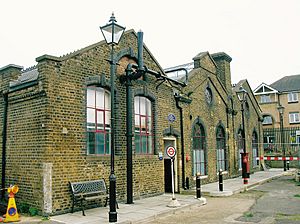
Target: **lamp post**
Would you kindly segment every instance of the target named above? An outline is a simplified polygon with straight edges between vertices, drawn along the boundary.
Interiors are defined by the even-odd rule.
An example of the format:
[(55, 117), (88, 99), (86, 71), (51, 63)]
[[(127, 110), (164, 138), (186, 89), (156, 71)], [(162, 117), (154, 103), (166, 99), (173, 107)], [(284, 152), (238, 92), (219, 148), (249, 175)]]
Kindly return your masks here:
[(283, 124), (283, 119), (284, 107), (281, 105), (280, 104), (277, 108), (279, 112), (280, 120), (280, 125), (281, 141), (282, 149), (283, 157), (283, 161), (284, 171), (288, 170), (287, 169), (285, 157), (286, 155), (285, 148), (284, 139)]
[(104, 37), (107, 44), (111, 46), (110, 59), (109, 64), (110, 62), (110, 74), (111, 96), (111, 167), (111, 171), (109, 179), (109, 222), (117, 222), (116, 201), (116, 177), (114, 173), (115, 141), (115, 108), (114, 103), (115, 99), (114, 95), (115, 83), (115, 66), (116, 62), (114, 60), (114, 45), (118, 44), (124, 32), (125, 28), (121, 26), (116, 23), (117, 22), (113, 12), (108, 24), (104, 26), (100, 27), (102, 33)]
[(243, 147), (243, 152), (241, 157), (242, 161), (242, 176), (244, 180), (244, 184), (248, 184), (248, 178), (250, 177), (249, 164), (247, 152), (246, 147), (246, 140), (244, 114), (244, 103), (246, 102), (247, 92), (242, 86), (241, 86), (237, 92), (238, 98), (241, 103), (242, 121), (242, 129)]

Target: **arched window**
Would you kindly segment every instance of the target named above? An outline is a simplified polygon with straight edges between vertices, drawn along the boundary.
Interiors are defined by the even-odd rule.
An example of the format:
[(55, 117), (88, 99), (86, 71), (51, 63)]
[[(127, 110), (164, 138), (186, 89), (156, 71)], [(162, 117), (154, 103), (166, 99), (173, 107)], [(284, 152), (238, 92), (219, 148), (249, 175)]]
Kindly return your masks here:
[(103, 155), (110, 154), (111, 130), (110, 121), (111, 117), (110, 102), (110, 92), (103, 88), (94, 86), (88, 86), (87, 91), (86, 119), (87, 131), (87, 154), (98, 154)]
[(153, 122), (152, 105), (150, 100), (145, 97), (141, 96), (135, 96), (134, 106), (135, 110), (135, 152), (139, 154), (152, 154), (153, 152)]
[(255, 167), (259, 165), (259, 160), (257, 158), (259, 157), (258, 146), (258, 142), (257, 133), (254, 131), (252, 135), (252, 155), (253, 167)]
[(205, 175), (207, 174), (206, 169), (207, 160), (206, 145), (206, 138), (203, 126), (200, 124), (196, 123), (193, 128), (193, 134), (192, 132), (193, 138), (193, 149), (192, 147), (193, 153), (193, 173), (194, 177), (199, 171), (200, 173), (200, 175)]
[(238, 155), (238, 168), (241, 169), (242, 169), (242, 158), (241, 153), (245, 152), (244, 151), (244, 143), (243, 138), (242, 129), (239, 129), (237, 137), (237, 143), (238, 153), (237, 151)]
[(217, 145), (216, 153), (217, 159), (217, 171), (221, 169), (223, 170), (223, 171), (227, 169), (227, 159), (226, 150), (225, 133), (224, 129), (222, 126), (218, 126), (217, 131), (216, 141)]

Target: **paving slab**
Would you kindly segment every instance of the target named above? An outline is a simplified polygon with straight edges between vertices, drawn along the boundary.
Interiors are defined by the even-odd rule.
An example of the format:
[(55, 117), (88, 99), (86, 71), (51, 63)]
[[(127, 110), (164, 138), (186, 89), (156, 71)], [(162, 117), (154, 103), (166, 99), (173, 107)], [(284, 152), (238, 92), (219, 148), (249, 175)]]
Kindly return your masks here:
[[(117, 209), (118, 215), (118, 219), (117, 223), (127, 224), (128, 223), (142, 223), (151, 221), (160, 215), (173, 214), (181, 209), (190, 207), (197, 204), (205, 206), (204, 200), (199, 200), (195, 198), (196, 193), (195, 189), (190, 189), (187, 193), (191, 194), (176, 194), (175, 196), (181, 206), (177, 207), (168, 207), (172, 200), (172, 194), (164, 194), (152, 197), (137, 200), (132, 204), (119, 203), (119, 209)], [(49, 220), (45, 222), (37, 218), (33, 218), (23, 217), (19, 223), (28, 223), (33, 224), (38, 223), (49, 224), (47, 223), (76, 224), (86, 224), (109, 223), (108, 218), (109, 207), (97, 207), (99, 208), (87, 209), (85, 210), (86, 216), (83, 216), (81, 211), (61, 215), (51, 216)], [(245, 186), (241, 177), (231, 179), (227, 179), (223, 181), (224, 192), (230, 192), (233, 194), (242, 192), (278, 177), (289, 174), (292, 172), (296, 172), (296, 170), (283, 171), (282, 169), (272, 169), (265, 171), (260, 171), (250, 175), (249, 183)], [(206, 184), (201, 186), (202, 191), (205, 195), (214, 192), (218, 192), (218, 182)]]

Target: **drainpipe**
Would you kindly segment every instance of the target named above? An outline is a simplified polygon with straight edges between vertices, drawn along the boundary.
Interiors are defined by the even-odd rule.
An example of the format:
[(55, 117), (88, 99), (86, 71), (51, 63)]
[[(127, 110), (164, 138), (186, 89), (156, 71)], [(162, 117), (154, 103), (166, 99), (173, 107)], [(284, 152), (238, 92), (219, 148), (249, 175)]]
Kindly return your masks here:
[(181, 151), (182, 167), (182, 187), (185, 191), (186, 190), (185, 181), (185, 157), (184, 146), (184, 142), (183, 125), (183, 116), (182, 107), (179, 106), (179, 96), (177, 95), (175, 95), (176, 106), (179, 110), (180, 116), (180, 127), (181, 143)]
[(137, 34), (138, 38), (138, 70), (137, 74), (133, 75), (133, 69), (132, 71), (133, 66), (132, 64), (128, 64), (126, 71), (126, 110), (127, 117), (126, 122), (126, 135), (127, 141), (126, 139), (127, 151), (127, 204), (133, 204), (133, 180), (132, 175), (133, 171), (132, 158), (132, 139), (133, 135), (132, 130), (132, 85), (131, 80), (133, 79), (137, 79), (142, 76), (145, 72), (144, 73), (143, 58), (143, 32), (139, 31)]
[(3, 127), (2, 144), (2, 178), (1, 190), (2, 188), (1, 194), (1, 198), (4, 199), (5, 195), (5, 190), (4, 192), (5, 187), (5, 183), (6, 181), (5, 177), (6, 169), (6, 151), (7, 133), (7, 120), (8, 102), (8, 93), (3, 93), (4, 104), (3, 121)]

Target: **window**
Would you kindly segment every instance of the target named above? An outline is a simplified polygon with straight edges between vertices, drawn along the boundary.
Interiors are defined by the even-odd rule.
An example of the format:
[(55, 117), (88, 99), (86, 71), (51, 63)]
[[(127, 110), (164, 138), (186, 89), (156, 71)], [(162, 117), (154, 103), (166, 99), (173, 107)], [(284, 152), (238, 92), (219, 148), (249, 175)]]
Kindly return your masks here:
[(290, 142), (292, 145), (299, 144), (300, 142), (300, 130), (295, 130), (297, 131), (292, 131), (292, 133), (290, 135)]
[(275, 145), (275, 136), (273, 134), (269, 134), (267, 132), (263, 139), (264, 150), (266, 150), (268, 152), (274, 152), (272, 151), (276, 150)]
[(261, 103), (267, 103), (271, 102), (271, 98), (270, 95), (261, 95), (260, 100), (261, 98)]
[(225, 136), (225, 132), (224, 130), (220, 125), (217, 129), (217, 134), (216, 138), (217, 146), (216, 153), (217, 151), (217, 170), (218, 172), (221, 168), (223, 171), (227, 169), (226, 159), (226, 151)]
[(141, 96), (137, 96), (136, 95), (134, 104), (135, 110), (135, 152), (139, 154), (149, 154), (153, 153), (153, 132), (152, 105), (150, 100), (145, 97)]
[(200, 175), (205, 175), (207, 174), (206, 169), (207, 158), (206, 157), (206, 139), (204, 129), (202, 125), (197, 123), (197, 124), (194, 125), (193, 132), (193, 145), (192, 143), (193, 149), (193, 174), (195, 177), (199, 171), (200, 173)]
[(263, 125), (267, 125), (272, 124), (272, 117), (268, 115), (269, 116), (264, 116), (263, 119), (262, 125), (263, 123)]
[(252, 139), (252, 161), (253, 167), (257, 167), (259, 164), (259, 160), (257, 159), (259, 155), (258, 148), (258, 141), (256, 132), (253, 132)]
[(100, 87), (92, 86), (87, 88), (87, 112), (86, 110), (87, 118), (87, 154), (99, 154), (101, 155), (110, 154), (110, 143), (111, 139), (110, 130), (110, 117), (111, 119), (110, 110), (110, 92)]
[(242, 169), (242, 158), (241, 153), (245, 152), (244, 151), (244, 143), (243, 139), (242, 130), (240, 129), (238, 133), (237, 139), (238, 153), (238, 168), (241, 169)]
[(291, 112), (293, 113), (289, 113), (289, 122), (292, 123), (299, 123), (300, 122), (299, 117), (299, 112)]
[(290, 92), (289, 94), (288, 92), (288, 101), (289, 103), (294, 102), (298, 102), (298, 94), (294, 92)]

